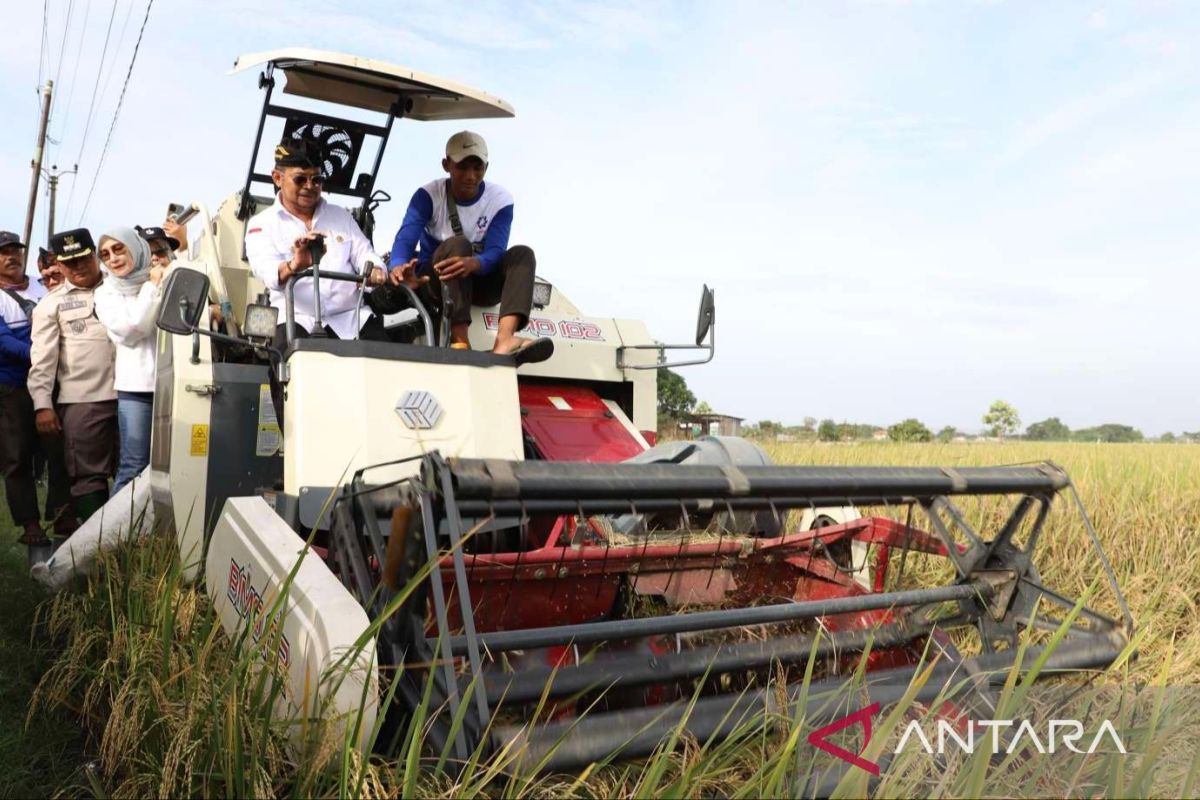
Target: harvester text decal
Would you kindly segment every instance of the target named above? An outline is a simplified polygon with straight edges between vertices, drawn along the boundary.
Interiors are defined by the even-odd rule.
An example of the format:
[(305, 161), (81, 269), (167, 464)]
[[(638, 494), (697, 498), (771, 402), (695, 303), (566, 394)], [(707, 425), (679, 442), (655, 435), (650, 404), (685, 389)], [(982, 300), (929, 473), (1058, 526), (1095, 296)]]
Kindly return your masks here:
[[(231, 557), (227, 592), (227, 596), (241, 619), (253, 622), (252, 637), (257, 644), (265, 631), (271, 636), (275, 636), (275, 622), (268, 628), (262, 593), (252, 587), (252, 577), (249, 565), (240, 566)], [(290, 644), (286, 636), (280, 630), (279, 635), (279, 661), (286, 667), (290, 662)]]
[[(558, 337), (566, 339), (583, 340), (603, 342), (605, 339), (599, 326), (593, 323), (570, 320), (561, 320), (557, 321), (545, 318), (529, 317), (527, 332), (540, 337)], [(486, 311), (483, 315), (486, 329), (491, 330), (498, 330), (499, 314)]]

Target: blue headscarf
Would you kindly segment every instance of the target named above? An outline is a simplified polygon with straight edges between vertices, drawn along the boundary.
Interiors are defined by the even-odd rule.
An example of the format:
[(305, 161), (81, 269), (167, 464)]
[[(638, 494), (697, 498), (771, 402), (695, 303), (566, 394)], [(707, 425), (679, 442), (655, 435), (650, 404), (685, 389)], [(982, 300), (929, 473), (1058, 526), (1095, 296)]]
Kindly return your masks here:
[(126, 247), (134, 264), (133, 268), (126, 276), (118, 276), (109, 272), (108, 278), (114, 281), (118, 290), (125, 294), (136, 294), (144, 283), (149, 280), (150, 262), (150, 252), (148, 243), (133, 229), (128, 227), (114, 227), (105, 231), (101, 238), (105, 237), (119, 241)]

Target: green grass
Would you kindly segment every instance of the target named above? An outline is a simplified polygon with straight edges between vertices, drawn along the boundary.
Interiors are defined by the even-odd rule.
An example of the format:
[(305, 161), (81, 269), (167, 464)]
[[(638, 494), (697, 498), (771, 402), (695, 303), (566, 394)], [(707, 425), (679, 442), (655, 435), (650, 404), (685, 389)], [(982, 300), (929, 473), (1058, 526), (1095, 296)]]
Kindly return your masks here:
[(0, 797), (26, 797), (45, 796), (78, 783), (86, 760), (85, 749), (86, 736), (77, 719), (62, 711), (37, 715), (26, 725), (30, 700), (35, 687), (55, 655), (44, 638), (33, 636), (37, 605), (46, 596), (29, 577), (26, 548), (15, 541), (19, 533), (12, 522), (0, 483)]

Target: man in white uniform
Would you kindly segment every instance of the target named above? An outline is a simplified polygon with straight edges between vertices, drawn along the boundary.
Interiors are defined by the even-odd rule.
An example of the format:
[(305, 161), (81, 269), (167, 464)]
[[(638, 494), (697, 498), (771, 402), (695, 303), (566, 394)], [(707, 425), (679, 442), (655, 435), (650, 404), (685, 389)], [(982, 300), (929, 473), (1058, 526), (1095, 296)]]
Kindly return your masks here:
[[(325, 252), (320, 261), (320, 273), (367, 274), (369, 286), (383, 285), (387, 276), (372, 248), (348, 210), (327, 202), (322, 196), (324, 158), (317, 143), (289, 138), (276, 147), (272, 177), (277, 189), (276, 203), (249, 219), (245, 241), (247, 258), (254, 273), (264, 282), (269, 291), (271, 305), (280, 310), (281, 321), (285, 313), (284, 287), (291, 276), (313, 266), (310, 243), (323, 238)], [(298, 338), (319, 334), (342, 339), (387, 339), (381, 323), (365, 304), (358, 312), (358, 284), (346, 281), (321, 279), (319, 286), (323, 331), (315, 332), (316, 323), (312, 277), (301, 279), (295, 290), (295, 318)], [(282, 322), (276, 330), (276, 345), (283, 347), (286, 327)]]

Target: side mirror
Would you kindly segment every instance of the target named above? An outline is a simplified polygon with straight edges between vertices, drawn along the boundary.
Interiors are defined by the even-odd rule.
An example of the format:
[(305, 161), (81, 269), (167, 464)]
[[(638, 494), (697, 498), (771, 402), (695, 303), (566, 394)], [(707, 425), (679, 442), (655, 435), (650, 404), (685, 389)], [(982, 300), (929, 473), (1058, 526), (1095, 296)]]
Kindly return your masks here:
[[(672, 344), (664, 343), (623, 345), (617, 348), (616, 365), (618, 369), (661, 369), (703, 364), (712, 360), (715, 352), (715, 292), (704, 284), (700, 302), (696, 331), (695, 344)], [(658, 354), (658, 362), (654, 364), (626, 362), (624, 353), (629, 350), (655, 350)], [(672, 362), (666, 359), (666, 350), (700, 350), (706, 353), (704, 357)]]
[(156, 322), (158, 328), (173, 334), (190, 335), (196, 330), (201, 314), (206, 307), (209, 288), (209, 279), (204, 273), (184, 267), (175, 267), (167, 278)]
[(700, 301), (695, 342), (698, 347), (703, 345), (713, 324), (715, 315), (714, 291), (704, 284)]

